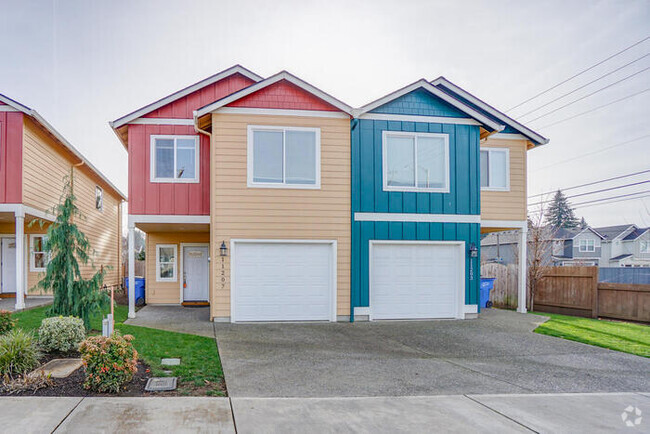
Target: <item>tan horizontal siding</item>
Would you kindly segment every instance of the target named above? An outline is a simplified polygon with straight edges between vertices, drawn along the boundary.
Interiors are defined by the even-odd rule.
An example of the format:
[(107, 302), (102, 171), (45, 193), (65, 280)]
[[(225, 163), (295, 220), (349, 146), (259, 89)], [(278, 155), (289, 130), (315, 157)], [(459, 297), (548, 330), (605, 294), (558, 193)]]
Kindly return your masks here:
[[(341, 119), (229, 114), (214, 114), (211, 153), (212, 176), (211, 227), (213, 257), (218, 257), (218, 248), (223, 240), (228, 244), (231, 239), (305, 239), (337, 241), (337, 315), (349, 315), (350, 297), (350, 143), (349, 120)], [(321, 128), (321, 189), (251, 188), (247, 187), (247, 125), (266, 125)], [(230, 257), (222, 261), (211, 261), (212, 281), (216, 283), (211, 286), (211, 316), (216, 317), (230, 317)]]
[(527, 199), (526, 178), (527, 170), (526, 155), (527, 143), (525, 140), (508, 140), (488, 138), (486, 141), (481, 143), (481, 147), (505, 148), (509, 148), (510, 164), (510, 191), (505, 192), (493, 191), (481, 191), (481, 218), (484, 220), (511, 220), (522, 221), (527, 219)]
[(179, 258), (176, 259), (177, 267), (177, 280), (174, 282), (156, 282), (156, 244), (173, 244), (177, 246), (177, 255), (180, 256), (180, 243), (208, 243), (210, 235), (208, 232), (199, 233), (187, 232), (146, 233), (146, 278), (145, 282), (146, 288), (146, 299), (147, 303), (156, 304), (179, 304), (181, 295), (180, 291), (179, 268)]

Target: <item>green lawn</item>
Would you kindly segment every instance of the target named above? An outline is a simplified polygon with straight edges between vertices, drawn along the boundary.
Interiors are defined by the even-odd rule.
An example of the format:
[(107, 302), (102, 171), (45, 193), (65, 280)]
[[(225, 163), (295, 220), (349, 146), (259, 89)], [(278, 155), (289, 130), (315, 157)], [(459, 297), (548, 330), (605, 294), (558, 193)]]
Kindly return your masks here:
[[(164, 376), (163, 368), (160, 364), (161, 358), (170, 357), (182, 357), (182, 362), (180, 366), (164, 366), (165, 370), (171, 371), (173, 376), (177, 376), (179, 381), (178, 390), (181, 394), (200, 394), (212, 396), (224, 395), (223, 388), (224, 383), (222, 368), (214, 339), (210, 338), (123, 324), (127, 317), (128, 310), (127, 306), (115, 305), (115, 327), (123, 334), (129, 334), (134, 336), (133, 343), (141, 358), (149, 365), (154, 376)], [(36, 332), (45, 314), (46, 306), (16, 313), (12, 316), (17, 320), (17, 327)], [(101, 331), (101, 315), (91, 320), (92, 330)]]
[(537, 333), (553, 336), (619, 351), (650, 358), (650, 326), (630, 323), (585, 318), (538, 312), (532, 312), (536, 314), (552, 318), (535, 329)]

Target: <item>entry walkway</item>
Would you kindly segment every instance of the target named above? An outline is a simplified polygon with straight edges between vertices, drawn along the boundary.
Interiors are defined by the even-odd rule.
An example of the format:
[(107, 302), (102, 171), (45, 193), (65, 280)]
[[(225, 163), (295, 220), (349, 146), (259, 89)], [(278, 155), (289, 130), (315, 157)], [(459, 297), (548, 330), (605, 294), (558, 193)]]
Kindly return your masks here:
[(209, 321), (209, 307), (158, 306), (146, 306), (137, 311), (136, 318), (128, 319), (124, 324), (153, 328), (164, 330), (210, 337), (214, 338), (214, 330), (213, 323)]
[(5, 433), (32, 433), (143, 432), (287, 433), (320, 432), (390, 433), (399, 432), (497, 432), (504, 433), (537, 432), (571, 433), (578, 432), (648, 432), (650, 427), (650, 393), (613, 393), (607, 394), (470, 395), (419, 397), (311, 398), (218, 398), (196, 397), (112, 398), (0, 397), (0, 423)]
[[(25, 297), (25, 308), (26, 310), (50, 304), (53, 302), (53, 297), (49, 296), (34, 296), (30, 297)], [(15, 311), (15, 298), (0, 298), (0, 310), (4, 310)]]

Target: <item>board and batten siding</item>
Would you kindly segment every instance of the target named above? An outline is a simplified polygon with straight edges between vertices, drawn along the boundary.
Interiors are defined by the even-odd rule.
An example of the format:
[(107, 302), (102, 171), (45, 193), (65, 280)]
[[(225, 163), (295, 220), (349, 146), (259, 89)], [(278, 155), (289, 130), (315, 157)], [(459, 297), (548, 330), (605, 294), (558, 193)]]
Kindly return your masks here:
[[(152, 304), (179, 304), (181, 295), (180, 284), (180, 256), (181, 252), (180, 247), (180, 243), (209, 243), (211, 235), (207, 232), (152, 232), (147, 234), (146, 244), (145, 265), (146, 302)], [(171, 244), (176, 245), (177, 251), (176, 265), (177, 269), (177, 277), (175, 281), (171, 282), (156, 282), (156, 245), (160, 244)]]
[(17, 112), (0, 112), (0, 203), (21, 203), (22, 197), (22, 149), (23, 113)]
[(525, 221), (527, 218), (527, 140), (516, 140), (493, 138), (489, 138), (481, 143), (481, 147), (490, 148), (505, 148), (509, 149), (510, 166), (510, 191), (481, 191), (481, 220), (502, 220)]
[[(352, 212), (383, 213), (448, 214), (478, 215), (480, 211), (479, 182), (479, 126), (432, 123), (374, 120), (352, 120), (351, 146), (352, 150)], [(384, 131), (400, 131), (449, 134), (450, 193), (388, 192), (383, 190), (382, 136)], [(352, 242), (352, 300), (355, 307), (369, 306), (369, 240), (464, 241), (467, 249), (472, 242), (479, 247), (480, 228), (478, 223), (437, 223), (353, 221)], [(477, 258), (470, 264), (471, 259), (466, 257), (466, 304), (474, 304), (478, 302), (479, 267)]]
[[(346, 316), (350, 314), (350, 144), (350, 119), (214, 113), (212, 117), (213, 130), (211, 151), (212, 181), (211, 221), (212, 257), (219, 257), (219, 246), (224, 240), (228, 246), (231, 239), (304, 239), (337, 241), (337, 315)], [(321, 189), (260, 188), (247, 188), (247, 129), (249, 125), (265, 125), (321, 128)], [(223, 270), (219, 261), (211, 261), (211, 316), (223, 318), (230, 316), (230, 256), (225, 258)]]

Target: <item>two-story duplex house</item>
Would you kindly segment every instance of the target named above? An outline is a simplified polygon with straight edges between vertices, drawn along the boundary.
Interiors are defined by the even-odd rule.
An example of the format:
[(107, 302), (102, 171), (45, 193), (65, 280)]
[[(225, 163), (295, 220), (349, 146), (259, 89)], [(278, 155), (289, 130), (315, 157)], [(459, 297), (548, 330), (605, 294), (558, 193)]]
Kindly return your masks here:
[(120, 208), (125, 196), (70, 143), (59, 133), (36, 111), (18, 102), (0, 94), (0, 287), (2, 297), (15, 297), (17, 310), (25, 308), (24, 299), (26, 295), (46, 295), (36, 286), (46, 268), (49, 255), (43, 247), (48, 225), (30, 224), (35, 218), (51, 223), (55, 218), (51, 210), (58, 204), (63, 192), (64, 178), (71, 177), (73, 191), (77, 199), (77, 205), (84, 217), (75, 221), (81, 231), (85, 233), (94, 251), (93, 264), (82, 265), (81, 272), (87, 277), (93, 274), (96, 268), (107, 267), (104, 282), (107, 286), (117, 286), (120, 282), (121, 215)]
[[(110, 123), (129, 152), (129, 235), (137, 228), (147, 232), (147, 303), (158, 304), (208, 303), (213, 321), (266, 321), (431, 318), (461, 318), (478, 313), (479, 237), (482, 231), (519, 230), (525, 246), (526, 212), (526, 151), (548, 141), (443, 78), (430, 82), (421, 80), (356, 110), (285, 71), (265, 79), (237, 65)], [(129, 248), (130, 267), (134, 264), (134, 251)], [(130, 299), (130, 316), (136, 314)]]
[(560, 229), (555, 232), (552, 247), (552, 261), (555, 266), (597, 266), (602, 265), (600, 262), (603, 243), (605, 236), (595, 229), (590, 227), (582, 228)]
[(613, 226), (594, 228), (603, 235), (602, 250), (600, 257), (600, 265), (604, 267), (650, 267), (650, 228), (641, 228), (635, 225), (619, 225)]

